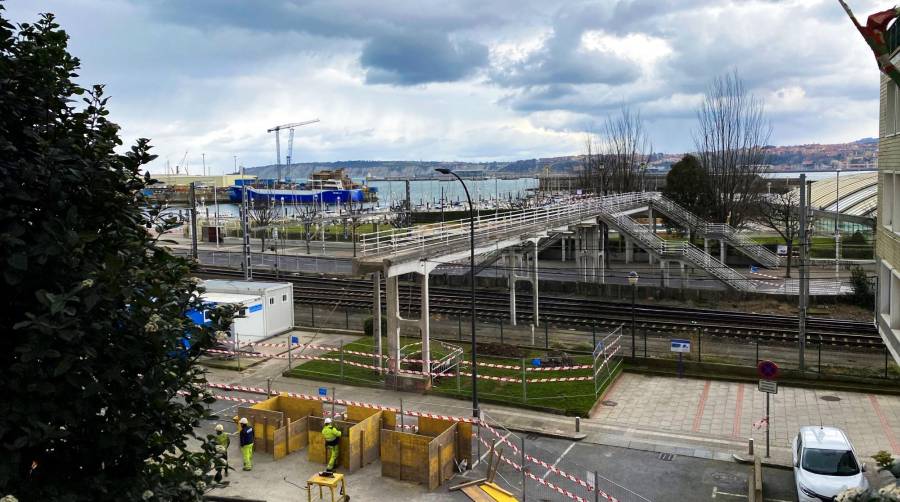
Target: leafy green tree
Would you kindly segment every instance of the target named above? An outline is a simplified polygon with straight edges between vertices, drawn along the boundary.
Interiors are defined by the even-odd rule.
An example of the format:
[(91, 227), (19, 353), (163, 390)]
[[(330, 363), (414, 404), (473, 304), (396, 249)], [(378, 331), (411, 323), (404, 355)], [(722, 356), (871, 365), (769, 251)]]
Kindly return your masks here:
[[(156, 208), (142, 207), (141, 190), (148, 181), (138, 170), (154, 158), (147, 139), (140, 139), (127, 153), (117, 153), (119, 127), (110, 121), (102, 85), (87, 91), (74, 82), (80, 62), (66, 51), (68, 37), (49, 13), (33, 24), (12, 25), (5, 17), (0, 3), (0, 257), (5, 302), (0, 315), (0, 375), (4, 388), (0, 404), (0, 495), (11, 495), (21, 500), (86, 501), (125, 500), (198, 500), (210, 479), (214, 450), (209, 438), (196, 437), (194, 429), (209, 413), (204, 374), (194, 363), (200, 351), (212, 343), (213, 333), (230, 324), (231, 312), (213, 311), (213, 328), (199, 328), (186, 319), (186, 310), (199, 307), (196, 285), (189, 277), (189, 263), (158, 246), (155, 236), (171, 225)], [(184, 350), (185, 335), (194, 345)]]
[(875, 295), (872, 283), (865, 270), (858, 266), (854, 266), (851, 270), (851, 283), (853, 287), (853, 292), (846, 295), (850, 303), (857, 306), (868, 309), (874, 309)]
[(686, 153), (683, 158), (674, 164), (666, 176), (666, 184), (663, 195), (689, 210), (704, 217), (709, 213), (708, 200), (708, 176), (695, 156)]

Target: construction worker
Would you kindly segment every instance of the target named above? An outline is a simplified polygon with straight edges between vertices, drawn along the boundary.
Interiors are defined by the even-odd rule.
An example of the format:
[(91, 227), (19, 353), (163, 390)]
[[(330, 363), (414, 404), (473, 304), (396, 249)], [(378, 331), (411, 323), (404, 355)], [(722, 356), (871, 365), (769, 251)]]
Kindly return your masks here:
[(216, 468), (215, 481), (221, 482), (223, 470), (226, 477), (228, 476), (228, 449), (230, 445), (230, 435), (224, 432), (224, 426), (221, 424), (217, 424), (215, 428), (216, 433), (215, 440), (217, 453), (224, 462), (224, 466)]
[[(339, 455), (339, 445), (342, 432), (334, 426), (331, 418), (326, 418), (324, 421), (324, 426), (321, 432), (326, 446), (327, 467), (325, 472), (329, 474), (334, 472), (334, 468)], [(330, 449), (330, 456), (328, 454)]]
[(239, 422), (241, 430), (240, 431), (240, 445), (242, 453), (243, 463), (243, 471), (252, 471), (252, 461), (254, 442), (254, 429), (250, 426), (246, 417), (242, 417)]

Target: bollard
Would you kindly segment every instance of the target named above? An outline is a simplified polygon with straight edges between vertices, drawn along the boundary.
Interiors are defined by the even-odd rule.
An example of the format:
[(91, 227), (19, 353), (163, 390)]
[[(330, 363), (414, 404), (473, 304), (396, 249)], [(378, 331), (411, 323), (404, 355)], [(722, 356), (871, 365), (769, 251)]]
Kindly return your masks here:
[(593, 472), (594, 478), (593, 488), (594, 494), (594, 500), (595, 502), (599, 502), (600, 498), (599, 494), (599, 490), (598, 486), (599, 482), (599, 474), (598, 470)]
[(575, 419), (575, 431), (576, 433), (580, 433), (580, 417), (576, 416)]
[(751, 456), (755, 455), (754, 454), (754, 440), (753, 438), (749, 438), (748, 443), (748, 454)]
[(289, 333), (288, 336), (288, 370), (290, 371), (292, 368), (292, 348), (291, 337)]

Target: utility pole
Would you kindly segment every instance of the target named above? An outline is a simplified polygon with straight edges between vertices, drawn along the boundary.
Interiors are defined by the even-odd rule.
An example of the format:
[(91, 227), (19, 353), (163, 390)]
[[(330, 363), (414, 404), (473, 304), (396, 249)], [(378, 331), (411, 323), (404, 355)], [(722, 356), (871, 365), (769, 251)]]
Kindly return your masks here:
[(808, 218), (809, 212), (808, 201), (809, 197), (805, 174), (800, 174), (800, 236), (801, 240), (800, 245), (799, 288), (799, 311), (798, 315), (799, 319), (798, 331), (799, 343), (798, 347), (799, 357), (799, 368), (801, 372), (805, 371), (805, 360), (806, 328), (809, 286), (808, 277), (808, 265), (809, 231)]
[(191, 182), (189, 186), (189, 194), (191, 209), (191, 234), (192, 240), (191, 255), (194, 260), (198, 260), (197, 222), (197, 215), (195, 183)]
[(249, 228), (249, 220), (247, 200), (247, 186), (244, 177), (244, 169), (241, 165), (240, 172), (242, 181), (241, 188), (242, 199), (241, 202), (241, 219), (243, 239), (243, 259), (244, 279), (249, 281), (252, 276), (251, 269), (251, 254)]

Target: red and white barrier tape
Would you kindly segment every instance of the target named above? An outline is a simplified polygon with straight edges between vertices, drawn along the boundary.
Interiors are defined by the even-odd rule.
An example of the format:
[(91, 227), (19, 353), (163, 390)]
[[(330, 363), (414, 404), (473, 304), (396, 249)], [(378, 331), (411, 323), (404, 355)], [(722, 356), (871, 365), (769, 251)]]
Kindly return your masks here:
[[(355, 406), (399, 413), (401, 409), (393, 407), (364, 402), (335, 399), (325, 396), (298, 394), (300, 393), (280, 392), (273, 390), (273, 395), (285, 395), (298, 398), (312, 400), (316, 400), (331, 403), (333, 400), (335, 404), (345, 406)], [(407, 410), (403, 410), (404, 415), (408, 416), (428, 418), (469, 423), (475, 424), (479, 420), (472, 418), (460, 417)], [(208, 383), (208, 387), (224, 390), (252, 393), (267, 395), (267, 389), (212, 383)]]
[[(573, 482), (589, 490), (594, 490), (593, 486), (580, 478), (530, 455), (526, 453), (525, 459)], [(481, 421), (481, 425), (485, 427), (503, 443), (511, 447), (517, 455), (521, 455), (522, 451), (518, 446), (508, 440), (507, 437), (502, 435), (492, 427), (485, 421)], [(614, 502), (618, 502), (615, 498), (610, 496), (602, 491), (598, 490), (598, 494), (608, 500)], [(485, 441), (480, 438), (483, 443)]]

